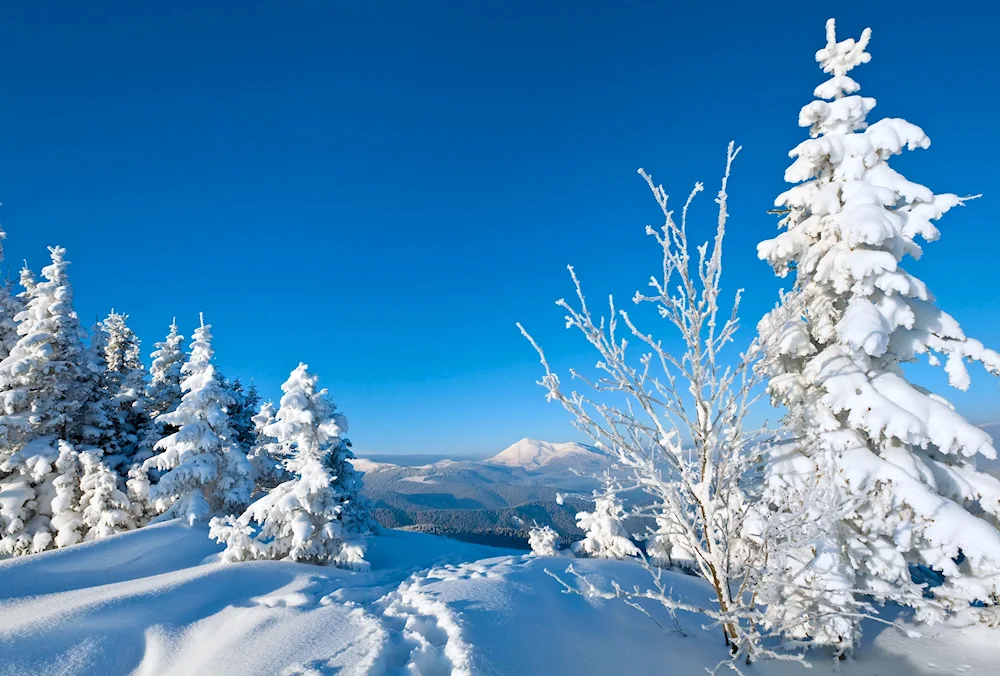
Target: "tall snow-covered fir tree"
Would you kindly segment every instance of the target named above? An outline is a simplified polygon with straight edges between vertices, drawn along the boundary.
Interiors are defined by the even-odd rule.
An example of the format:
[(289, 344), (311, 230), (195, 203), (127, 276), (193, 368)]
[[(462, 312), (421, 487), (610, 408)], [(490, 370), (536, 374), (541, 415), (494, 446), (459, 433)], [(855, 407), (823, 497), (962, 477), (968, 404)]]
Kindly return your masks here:
[(141, 435), (147, 427), (147, 415), (145, 409), (145, 372), (140, 356), (140, 340), (126, 324), (127, 316), (112, 311), (107, 318), (98, 324), (92, 340), (99, 349), (103, 349), (102, 368), (98, 372), (94, 398), (97, 405), (104, 409), (107, 422), (106, 428), (97, 444), (104, 452), (102, 461), (113, 469), (126, 470), (136, 454)]
[(158, 454), (146, 460), (141, 467), (147, 472), (156, 469), (162, 473), (157, 482), (148, 488), (148, 496), (162, 520), (178, 517), (186, 518), (190, 522), (213, 514), (241, 512), (249, 502), (252, 488), (249, 462), (237, 444), (227, 411), (233, 402), (219, 383), (213, 363), (210, 327), (203, 323), (194, 333), (189, 358), (181, 369), (184, 379), (182, 383), (183, 398), (175, 410), (158, 416), (158, 421), (175, 427), (177, 431), (162, 439), (155, 447)]
[(184, 336), (180, 334), (174, 318), (163, 341), (155, 343), (155, 349), (151, 354), (150, 376), (146, 387), (144, 408), (146, 413), (145, 428), (141, 430), (137, 452), (133, 459), (134, 464), (128, 471), (127, 487), (133, 513), (140, 526), (158, 515), (156, 509), (150, 501), (149, 492), (152, 474), (158, 475), (158, 470), (144, 468), (143, 464), (155, 454), (155, 446), (162, 439), (178, 431), (173, 425), (162, 421), (159, 416), (176, 410), (183, 396), (181, 385), (182, 375), (181, 371), (185, 358), (182, 347)]
[(27, 305), (37, 283), (34, 273), (25, 263), (19, 273), (19, 283), (22, 288), (22, 290), (16, 297), (22, 307)]
[(103, 450), (103, 445), (113, 436), (109, 398), (101, 388), (101, 380), (107, 370), (106, 350), (107, 346), (107, 336), (101, 329), (101, 324), (98, 320), (90, 329), (90, 343), (85, 350), (82, 371), (84, 375), (84, 384), (81, 390), (81, 422), (80, 439), (87, 448)]
[(357, 568), (367, 567), (363, 558), (366, 548), (364, 535), (374, 529), (374, 523), (360, 497), (360, 483), (349, 461), (353, 456), (346, 438), (347, 420), (323, 390), (316, 390), (317, 378), (301, 363), (282, 387), (284, 394), (274, 421), (265, 427), (265, 433), (276, 438), (286, 468), (294, 477), (257, 500), (238, 518), (229, 517), (212, 520), (211, 536), (228, 545), (223, 560), (284, 559)]
[(84, 452), (79, 454), (80, 463), (83, 472), (79, 487), (80, 495), (78, 513), (85, 529), (84, 540), (88, 541), (101, 538), (137, 528), (132, 504), (126, 494), (119, 489), (119, 476), (109, 468), (96, 452)]
[(254, 426), (254, 441), (248, 454), (248, 458), (253, 469), (252, 474), (255, 494), (268, 492), (280, 484), (292, 478), (289, 472), (285, 469), (280, 456), (281, 445), (278, 440), (264, 431), (274, 422), (277, 411), (272, 401), (268, 401), (263, 404), (256, 415), (252, 419)]
[(181, 401), (181, 371), (184, 361), (182, 345), (184, 336), (179, 334), (176, 320), (173, 320), (169, 328), (169, 332), (163, 341), (155, 343), (155, 349), (151, 354), (150, 378), (146, 393), (147, 399), (146, 407), (150, 415), (155, 417), (174, 410)]
[[(900, 118), (867, 122), (876, 100), (855, 94), (861, 88), (847, 73), (868, 60), (869, 29), (857, 40), (836, 41), (834, 21), (827, 23), (827, 45), (815, 55), (828, 80), (815, 89), (816, 99), (801, 110), (798, 124), (809, 129), (810, 138), (793, 149), (785, 180), (796, 185), (778, 197), (775, 205), (787, 213), (779, 225), (785, 232), (758, 245), (758, 254), (782, 276), (792, 273), (807, 305), (800, 319), (782, 323), (771, 345), (770, 393), (775, 403), (787, 407), (787, 422), (797, 437), (772, 457), (767, 471), (770, 496), (777, 502), (801, 500), (819, 484), (839, 490), (848, 503), (829, 534), (789, 558), (789, 582), (783, 602), (772, 604), (792, 615), (815, 603), (857, 604), (860, 594), (909, 603), (926, 619), (939, 619), (941, 606), (961, 611), (977, 600), (988, 605), (1000, 602), (1000, 481), (976, 468), (977, 459), (996, 457), (991, 437), (961, 416), (944, 398), (910, 382), (901, 365), (923, 358), (934, 366), (943, 363), (951, 385), (964, 391), (970, 383), (967, 363), (978, 362), (990, 373), (1000, 374), (1000, 355), (965, 335), (956, 320), (938, 308), (927, 286), (903, 267), (906, 256), (917, 259), (923, 251), (915, 239), (934, 242), (940, 234), (933, 222), (966, 200), (953, 194), (937, 194), (895, 172), (888, 160), (905, 149), (928, 148), (930, 141), (922, 129)], [(810, 614), (795, 633), (848, 650), (857, 638), (857, 625), (839, 616)], [(923, 598), (911, 579), (910, 566), (926, 566), (942, 573), (945, 582), (932, 590), (933, 600)], [(780, 314), (772, 313), (761, 321), (760, 335), (771, 335)], [(799, 584), (826, 591), (805, 594)], [(993, 607), (974, 611), (994, 615)]]
[[(23, 309), (18, 298), (12, 291), (9, 281), (5, 279), (0, 284), (0, 361), (6, 358), (17, 342), (18, 338), (16, 317)], [(6, 233), (0, 227), (0, 262), (3, 262), (3, 241), (6, 237)]]
[(160, 416), (176, 409), (182, 398), (181, 382), (182, 376), (181, 371), (184, 361), (184, 355), (182, 347), (184, 336), (179, 333), (175, 318), (164, 340), (154, 344), (156, 349), (151, 353), (151, 362), (145, 395), (146, 427), (142, 432), (136, 462), (142, 462), (152, 456), (155, 444), (161, 439), (177, 430), (171, 426), (158, 420)]
[(36, 284), (29, 274), (21, 277), (26, 284), (27, 304), (17, 317), (19, 339), (0, 366), (0, 462), (22, 448), (28, 442), (41, 436), (76, 441), (80, 430), (81, 397), (88, 381), (82, 365), (85, 361), (82, 329), (72, 303), (72, 291), (67, 275), (68, 264), (63, 247), (51, 247), (51, 263), (42, 270), (43, 281)]
[(5, 475), (0, 481), (0, 555), (22, 555), (40, 552), (53, 547), (69, 546), (82, 540), (84, 526), (78, 507), (80, 492), (80, 470), (77, 453), (72, 443), (49, 436), (32, 439), (0, 465), (0, 469)]
[(85, 406), (93, 386), (83, 341), (84, 335), (73, 307), (64, 248), (52, 247), (51, 264), (42, 270), (43, 281), (36, 283), (26, 267), (22, 272), (24, 310), (17, 315), (19, 339), (6, 359), (0, 362), (0, 401), (3, 413), (0, 417), (0, 553), (23, 554), (75, 543), (81, 539), (84, 526), (78, 510), (80, 471), (75, 445), (83, 440)]
[(258, 413), (258, 405), (261, 399), (256, 387), (252, 382), (248, 389), (244, 389), (241, 379), (237, 378), (224, 386), (234, 401), (229, 411), (237, 441), (243, 449), (245, 453), (249, 453), (256, 440), (256, 428), (253, 417)]

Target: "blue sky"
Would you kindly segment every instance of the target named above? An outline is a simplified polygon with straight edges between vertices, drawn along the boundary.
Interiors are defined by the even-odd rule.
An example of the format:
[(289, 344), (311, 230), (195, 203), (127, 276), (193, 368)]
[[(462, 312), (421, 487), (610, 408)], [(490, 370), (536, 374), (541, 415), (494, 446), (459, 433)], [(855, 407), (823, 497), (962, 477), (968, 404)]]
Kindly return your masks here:
[[(594, 361), (575, 336), (565, 330), (554, 300), (571, 292), (564, 266), (574, 263), (594, 301), (612, 291), (625, 301), (657, 268), (657, 250), (643, 233), (646, 223), (659, 224), (658, 209), (635, 170), (642, 165), (679, 200), (698, 179), (710, 189), (696, 213), (707, 234), (726, 144), (731, 138), (745, 146), (732, 178), (726, 285), (747, 287), (745, 336), (774, 299), (779, 283), (754, 255), (755, 243), (774, 234), (775, 218), (766, 213), (782, 184), (788, 150), (805, 137), (795, 119), (823, 76), (813, 61), (829, 10), (814, 4), (737, 4), (638, 2), (318, 2), (10, 3), (1, 12), (0, 219), (8, 232), (6, 265), (42, 267), (48, 244), (67, 246), (79, 313), (87, 324), (112, 308), (129, 313), (148, 354), (175, 314), (188, 336), (201, 310), (214, 327), (218, 360), (226, 374), (255, 380), (269, 397), (301, 359), (311, 366), (350, 418), (355, 446), (370, 452), (489, 452), (527, 435), (556, 441), (575, 436), (562, 409), (544, 403), (536, 358), (513, 324), (526, 323), (559, 367)], [(874, 117), (901, 116), (926, 128), (935, 145), (897, 160), (895, 167), (939, 192), (984, 193), (984, 198), (942, 220), (943, 237), (913, 269), (973, 336), (1000, 345), (1000, 283), (994, 273), (1000, 236), (994, 223), (998, 196), (994, 22), (988, 4), (883, 2), (847, 7), (836, 16), (843, 36), (873, 26), (872, 62), (856, 72), (863, 93), (879, 100)], [(980, 372), (968, 394), (947, 393), (975, 422), (1000, 418), (997, 384)], [(944, 380), (932, 374), (924, 383), (940, 389)]]

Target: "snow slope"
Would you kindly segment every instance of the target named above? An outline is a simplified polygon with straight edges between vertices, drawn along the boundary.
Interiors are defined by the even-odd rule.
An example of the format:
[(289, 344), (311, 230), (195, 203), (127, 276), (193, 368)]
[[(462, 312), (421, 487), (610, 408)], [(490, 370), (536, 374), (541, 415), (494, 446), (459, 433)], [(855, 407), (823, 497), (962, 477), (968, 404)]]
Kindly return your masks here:
[[(656, 608), (651, 609), (663, 628), (621, 603), (592, 601), (564, 593), (546, 569), (561, 573), (569, 559), (519, 556), (506, 551), (415, 533), (388, 531), (370, 542), (371, 572), (360, 573), (281, 562), (216, 564), (218, 547), (207, 539), (205, 527), (190, 527), (174, 521), (92, 543), (0, 563), (0, 674), (154, 674), (415, 675), (626, 674), (697, 674), (726, 655), (716, 630), (703, 631), (699, 617), (679, 617), (685, 636), (671, 630), (673, 624)], [(982, 627), (925, 630), (923, 640), (906, 640), (898, 630), (870, 625), (858, 658), (840, 664), (840, 674), (863, 676), (915, 674), (998, 674), (990, 649), (995, 635)], [(605, 588), (613, 578), (627, 585), (645, 581), (640, 567), (628, 562), (578, 560), (573, 564), (594, 583)], [(817, 655), (814, 669), (770, 662), (752, 667), (750, 674), (834, 674), (834, 664)], [(675, 575), (674, 591), (691, 599), (706, 595), (706, 587), (694, 577)]]
[(554, 465), (564, 468), (571, 466), (589, 470), (592, 466), (601, 464), (604, 460), (602, 456), (586, 446), (574, 442), (564, 443), (552, 443), (524, 438), (484, 462), (520, 468), (530, 471), (536, 471)]

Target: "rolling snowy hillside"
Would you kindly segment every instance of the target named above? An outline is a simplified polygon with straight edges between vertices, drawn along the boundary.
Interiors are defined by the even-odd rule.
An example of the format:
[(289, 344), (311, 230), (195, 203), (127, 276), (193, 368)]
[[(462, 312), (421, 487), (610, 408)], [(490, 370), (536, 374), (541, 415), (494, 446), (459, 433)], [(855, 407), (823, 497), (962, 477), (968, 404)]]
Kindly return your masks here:
[[(219, 547), (208, 539), (206, 529), (173, 521), (91, 543), (0, 562), (0, 673), (5, 676), (178, 675), (359, 676), (363, 674), (426, 676), (533, 676), (629, 674), (635, 676), (702, 673), (727, 655), (716, 629), (704, 630), (702, 618), (680, 614), (681, 635), (659, 607), (649, 608), (658, 624), (623, 603), (589, 600), (565, 593), (546, 571), (563, 572), (568, 559), (534, 557), (422, 534), (390, 531), (371, 539), (371, 571), (361, 573), (286, 562), (217, 564)], [(871, 624), (856, 658), (837, 664), (816, 654), (809, 672), (794, 664), (761, 661), (747, 671), (762, 676), (799, 674), (861, 676), (997, 673), (989, 630), (982, 627), (924, 629), (922, 641), (905, 640), (899, 630)], [(627, 585), (644, 583), (645, 573), (634, 563), (583, 559), (573, 565), (599, 588), (609, 588), (613, 579)], [(695, 577), (669, 573), (675, 594), (695, 601), (707, 596), (707, 587)]]

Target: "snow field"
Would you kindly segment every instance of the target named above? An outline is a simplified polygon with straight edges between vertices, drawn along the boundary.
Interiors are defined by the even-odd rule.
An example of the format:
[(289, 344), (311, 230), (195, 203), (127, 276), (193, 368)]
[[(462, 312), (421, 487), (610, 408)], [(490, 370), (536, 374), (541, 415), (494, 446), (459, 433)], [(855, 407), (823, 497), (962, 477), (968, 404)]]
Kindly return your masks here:
[[(284, 562), (219, 563), (221, 547), (208, 539), (207, 528), (172, 521), (74, 547), (0, 562), (0, 675), (136, 674), (140, 676), (204, 674), (432, 676), (604, 674), (698, 674), (726, 656), (717, 628), (702, 629), (703, 618), (680, 614), (681, 635), (661, 607), (649, 606), (655, 622), (623, 604), (566, 594), (548, 572), (563, 574), (567, 558), (528, 556), (428, 535), (391, 530), (370, 539), (371, 570), (362, 572)], [(865, 639), (855, 658), (836, 665), (818, 651), (810, 657), (815, 668), (805, 673), (799, 665), (761, 661), (748, 673), (779, 676), (798, 673), (879, 676), (1000, 673), (989, 651), (991, 630), (978, 625), (920, 628), (922, 639), (908, 639), (897, 629), (865, 624)], [(630, 561), (576, 559), (573, 566), (598, 587), (609, 588), (612, 579), (626, 586), (645, 583), (644, 572)], [(697, 577), (675, 574), (674, 594), (692, 601), (708, 599), (708, 587)]]

